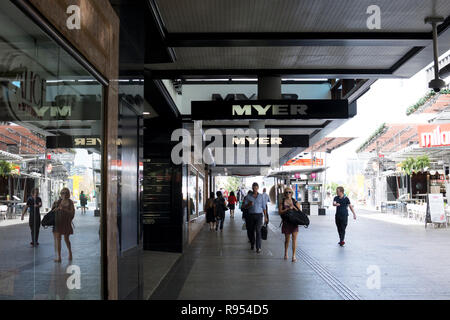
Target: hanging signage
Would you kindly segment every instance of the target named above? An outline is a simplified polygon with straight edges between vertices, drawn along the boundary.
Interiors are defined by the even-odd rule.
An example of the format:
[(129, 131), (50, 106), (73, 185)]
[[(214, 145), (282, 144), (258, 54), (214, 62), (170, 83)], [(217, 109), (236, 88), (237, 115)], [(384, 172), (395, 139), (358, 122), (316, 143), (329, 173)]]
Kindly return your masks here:
[(273, 146), (277, 146), (281, 148), (305, 147), (305, 148), (309, 147), (309, 135), (287, 135), (273, 136), (269, 135), (265, 136), (252, 136), (238, 135), (231, 137), (232, 147), (247, 146), (245, 147), (265, 146), (269, 147)]
[(439, 194), (428, 194), (427, 211), (426, 223), (446, 223), (446, 215), (445, 213), (443, 196), (440, 192)]
[(102, 143), (100, 136), (46, 136), (46, 146), (48, 149), (69, 148), (99, 148)]
[(419, 142), (421, 148), (430, 148), (435, 147), (450, 146), (450, 123), (446, 123), (442, 124), (437, 124), (419, 125), (418, 128)]
[(221, 120), (246, 119), (250, 120), (267, 119), (347, 119), (356, 115), (356, 102), (349, 104), (347, 100), (253, 100), (241, 101), (193, 101), (191, 116), (192, 120)]

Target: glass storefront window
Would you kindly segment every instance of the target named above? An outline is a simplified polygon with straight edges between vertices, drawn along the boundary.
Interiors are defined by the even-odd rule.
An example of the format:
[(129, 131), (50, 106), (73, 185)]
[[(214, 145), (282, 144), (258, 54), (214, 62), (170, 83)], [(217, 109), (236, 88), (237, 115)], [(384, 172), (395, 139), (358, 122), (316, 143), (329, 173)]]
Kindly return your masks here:
[[(101, 299), (101, 251), (100, 234), (101, 184), (103, 86), (9, 1), (0, 1), (0, 299)], [(43, 229), (39, 222), (53, 206), (61, 206), (55, 228)], [(61, 235), (61, 262), (53, 248)], [(65, 187), (69, 190), (69, 200), (58, 202)], [(70, 239), (73, 255), (70, 261), (69, 248), (64, 241), (65, 237)], [(39, 190), (39, 197), (33, 197), (33, 190)]]
[(197, 172), (194, 168), (190, 168), (189, 172), (188, 185), (188, 197), (189, 195), (188, 203), (188, 207), (190, 218), (190, 219), (194, 218), (198, 216), (197, 205)]
[(205, 203), (204, 196), (204, 177), (199, 174), (198, 179), (198, 209), (199, 215), (204, 214), (204, 201)]

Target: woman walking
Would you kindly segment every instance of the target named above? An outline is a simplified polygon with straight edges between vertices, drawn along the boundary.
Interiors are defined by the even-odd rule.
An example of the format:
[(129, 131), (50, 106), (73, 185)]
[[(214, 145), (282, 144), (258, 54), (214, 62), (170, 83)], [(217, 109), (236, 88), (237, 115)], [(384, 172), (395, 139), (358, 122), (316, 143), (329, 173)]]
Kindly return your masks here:
[(215, 230), (218, 231), (219, 227), (222, 232), (225, 218), (225, 213), (227, 205), (226, 201), (223, 197), (222, 193), (219, 191), (216, 193), (217, 197), (214, 201), (214, 214), (217, 220)]
[(54, 261), (58, 263), (62, 262), (61, 255), (61, 241), (63, 235), (69, 254), (68, 259), (70, 262), (73, 258), (69, 236), (73, 234), (73, 230), (72, 223), (75, 213), (75, 209), (73, 201), (70, 198), (70, 189), (65, 188), (60, 191), (61, 199), (54, 204), (55, 209), (56, 207), (55, 218), (55, 225), (53, 229), (54, 238), (55, 244), (55, 249), (57, 257)]
[[(288, 252), (290, 239), (292, 234), (292, 262), (296, 262), (296, 243), (298, 232), (298, 226), (294, 225), (283, 219), (282, 223), (282, 232), (285, 236), (285, 252), (284, 259), (287, 260), (288, 258)], [(286, 187), (284, 191), (284, 195), (281, 202), (279, 204), (279, 215), (283, 218), (284, 213), (285, 214), (290, 210), (295, 210), (300, 211), (301, 209), (300, 205), (293, 197), (293, 191), (290, 187)]]
[(206, 209), (206, 221), (210, 226), (210, 231), (214, 230), (216, 221), (215, 219), (214, 210), (214, 203), (215, 197), (214, 192), (211, 192), (210, 194), (210, 198), (207, 200), (205, 205)]
[(42, 206), (42, 201), (39, 195), (39, 189), (35, 187), (32, 191), (31, 195), (28, 199), (22, 213), (21, 219), (23, 222), (25, 213), (29, 208), (29, 225), (31, 232), (31, 238), (32, 240), (30, 244), (32, 246), (39, 246), (39, 233), (41, 225), (41, 220), (40, 209)]
[(229, 196), (228, 199), (228, 206), (230, 210), (230, 215), (231, 219), (234, 219), (235, 206), (237, 202), (237, 199), (233, 191), (232, 191)]

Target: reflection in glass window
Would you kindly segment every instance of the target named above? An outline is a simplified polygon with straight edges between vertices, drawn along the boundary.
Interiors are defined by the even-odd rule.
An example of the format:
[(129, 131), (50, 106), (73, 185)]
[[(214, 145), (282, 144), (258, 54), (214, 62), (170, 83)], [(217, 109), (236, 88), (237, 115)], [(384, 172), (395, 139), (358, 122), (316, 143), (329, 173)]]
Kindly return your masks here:
[[(0, 299), (101, 299), (100, 209), (101, 205), (102, 113), (103, 98), (101, 85), (69, 55), (35, 25), (9, 1), (0, 1)], [(56, 226), (45, 229), (41, 226), (42, 218), (52, 209), (56, 210)], [(61, 256), (55, 248), (55, 243), (60, 244)], [(65, 238), (70, 240), (70, 246), (66, 246)], [(70, 275), (74, 282), (68, 281)]]

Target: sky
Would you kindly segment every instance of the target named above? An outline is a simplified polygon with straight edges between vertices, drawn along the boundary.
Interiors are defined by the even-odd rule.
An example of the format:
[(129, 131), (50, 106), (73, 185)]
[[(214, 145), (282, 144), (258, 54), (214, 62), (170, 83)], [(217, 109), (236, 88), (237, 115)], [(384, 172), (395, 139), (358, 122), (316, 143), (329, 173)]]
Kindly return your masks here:
[[(384, 79), (378, 80), (372, 85), (370, 90), (357, 101), (357, 115), (343, 125), (332, 132), (328, 137), (357, 137), (354, 141), (332, 152), (328, 159), (329, 170), (327, 172), (327, 181), (345, 182), (346, 166), (347, 159), (357, 159), (356, 149), (370, 137), (381, 124), (386, 123), (406, 123), (417, 122), (424, 119), (419, 116), (406, 116), (406, 111), (408, 107), (414, 104), (428, 92), (428, 83), (425, 71), (431, 64), (409, 79)], [(449, 50), (442, 58), (450, 53)]]

